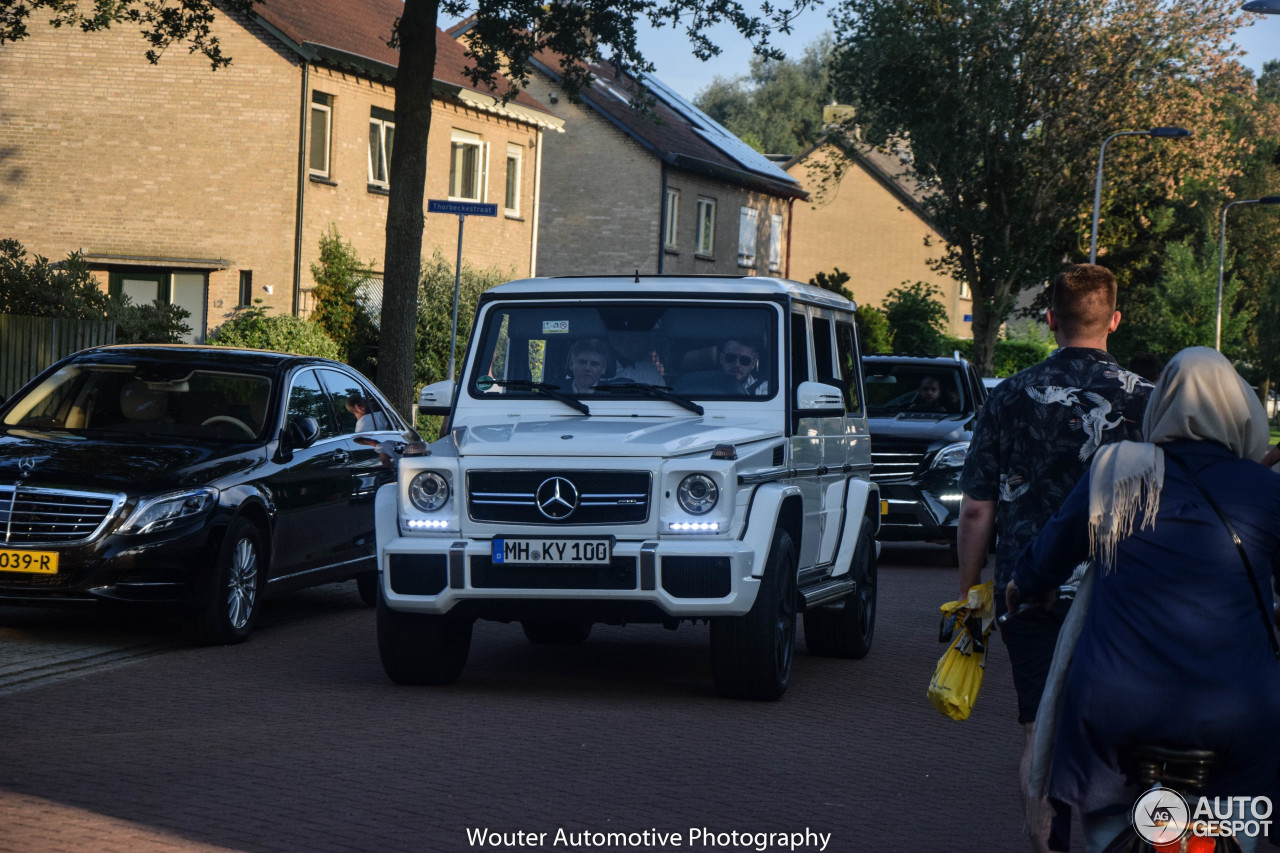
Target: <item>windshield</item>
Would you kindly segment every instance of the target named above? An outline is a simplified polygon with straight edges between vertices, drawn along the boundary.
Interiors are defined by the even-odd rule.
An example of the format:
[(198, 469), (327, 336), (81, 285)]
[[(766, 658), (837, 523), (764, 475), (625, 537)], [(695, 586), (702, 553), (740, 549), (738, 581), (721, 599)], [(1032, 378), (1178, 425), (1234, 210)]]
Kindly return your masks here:
[(14, 401), (3, 422), (6, 427), (45, 430), (54, 429), (88, 433), (104, 431), (225, 441), (245, 441), (257, 439), (264, 430), (271, 384), (266, 376), (197, 369), (178, 377), (162, 374), (156, 365), (110, 365), (74, 364), (58, 370), (28, 394)]
[(873, 416), (916, 415), (924, 417), (973, 412), (973, 403), (966, 392), (960, 366), (928, 364), (899, 364), (877, 363), (868, 360), (863, 362), (865, 390), (868, 404), (868, 414)]
[(544, 396), (547, 389), (572, 397), (598, 401), (628, 399), (671, 400), (653, 389), (667, 389), (679, 398), (761, 400), (772, 398), (777, 390), (777, 308), (771, 304), (696, 303), (673, 301), (586, 302), (496, 305), (485, 314), (479, 334), (479, 355), (472, 367), (466, 388), (473, 397), (496, 395), (525, 398)]

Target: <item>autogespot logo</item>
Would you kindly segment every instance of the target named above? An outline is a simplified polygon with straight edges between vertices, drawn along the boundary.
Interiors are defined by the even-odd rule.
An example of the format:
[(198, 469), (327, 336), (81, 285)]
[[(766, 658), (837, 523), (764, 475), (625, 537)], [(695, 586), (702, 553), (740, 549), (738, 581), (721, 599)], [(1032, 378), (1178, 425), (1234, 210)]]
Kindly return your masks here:
[(1167, 788), (1153, 788), (1140, 796), (1133, 807), (1131, 818), (1135, 830), (1142, 839), (1153, 845), (1166, 844), (1180, 840), (1187, 831), (1190, 813), (1186, 800), (1174, 790)]

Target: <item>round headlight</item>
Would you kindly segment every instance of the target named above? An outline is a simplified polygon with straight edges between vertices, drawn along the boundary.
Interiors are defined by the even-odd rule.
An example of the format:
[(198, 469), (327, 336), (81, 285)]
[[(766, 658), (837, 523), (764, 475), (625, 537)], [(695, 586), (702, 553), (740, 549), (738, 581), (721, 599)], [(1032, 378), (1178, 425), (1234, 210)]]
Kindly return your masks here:
[(684, 478), (679, 485), (677, 491), (677, 500), (681, 508), (692, 515), (700, 515), (705, 514), (714, 508), (718, 500), (718, 488), (711, 478), (702, 474), (693, 474)]
[(418, 509), (424, 512), (433, 512), (444, 506), (449, 497), (449, 486), (444, 477), (435, 472), (428, 471), (419, 474), (413, 478), (409, 485), (409, 498), (413, 505)]

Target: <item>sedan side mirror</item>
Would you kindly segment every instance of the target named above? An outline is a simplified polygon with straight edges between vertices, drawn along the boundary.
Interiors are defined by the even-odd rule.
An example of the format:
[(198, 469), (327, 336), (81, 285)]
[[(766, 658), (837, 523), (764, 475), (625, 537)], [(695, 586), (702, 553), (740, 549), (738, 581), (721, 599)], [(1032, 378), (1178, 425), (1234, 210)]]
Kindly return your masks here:
[(317, 420), (312, 416), (290, 417), (280, 437), (279, 443), (273, 460), (282, 463), (290, 460), (294, 451), (307, 448), (315, 442), (319, 434), (319, 425)]

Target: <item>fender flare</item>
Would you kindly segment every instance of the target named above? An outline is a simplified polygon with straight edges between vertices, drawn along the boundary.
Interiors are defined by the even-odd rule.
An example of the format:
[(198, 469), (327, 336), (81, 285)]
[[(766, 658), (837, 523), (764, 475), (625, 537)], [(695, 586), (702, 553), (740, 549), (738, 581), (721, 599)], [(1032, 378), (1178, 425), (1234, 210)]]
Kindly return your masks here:
[[(792, 501), (802, 505), (802, 495), (799, 487), (779, 482), (772, 482), (760, 485), (752, 495), (746, 527), (742, 539), (758, 557), (751, 566), (751, 576), (757, 578), (762, 577), (776, 529), (783, 520), (784, 508)], [(802, 507), (792, 536), (799, 544), (803, 520)]]

